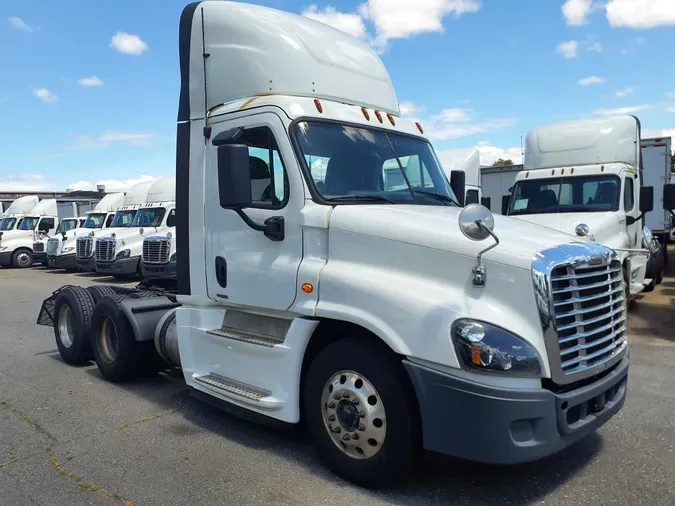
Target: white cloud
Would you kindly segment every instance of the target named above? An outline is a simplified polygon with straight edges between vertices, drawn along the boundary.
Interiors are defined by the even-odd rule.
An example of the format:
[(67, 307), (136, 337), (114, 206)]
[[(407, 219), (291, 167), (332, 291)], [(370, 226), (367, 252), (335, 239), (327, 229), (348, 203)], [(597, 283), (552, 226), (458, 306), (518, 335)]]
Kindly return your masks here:
[[(423, 126), (426, 135), (433, 140), (444, 140), (455, 139), (493, 131), (509, 127), (515, 125), (518, 121), (514, 118), (483, 118), (481, 114), (471, 109), (450, 108), (442, 110), (438, 113), (426, 118), (413, 117), (409, 117), (420, 122)], [(424, 109), (414, 106), (418, 112)]]
[(133, 55), (139, 55), (147, 51), (148, 47), (146, 43), (137, 35), (123, 32), (117, 32), (112, 38), (109, 46), (122, 53)]
[(588, 14), (597, 8), (597, 6), (593, 4), (593, 0), (567, 0), (561, 9), (568, 25), (575, 26), (580, 26), (586, 24)]
[(643, 111), (648, 109), (652, 106), (648, 105), (640, 105), (638, 106), (624, 107), (608, 109), (599, 109), (594, 111), (593, 114), (603, 116), (624, 115), (628, 115)]
[(668, 137), (675, 138), (675, 128), (669, 128), (665, 129), (642, 129), (641, 134), (642, 139), (650, 138), (657, 138)]
[(81, 135), (77, 136), (77, 141), (76, 148), (103, 148), (108, 147), (112, 144), (117, 143), (127, 143), (137, 147), (146, 147), (157, 137), (155, 134), (147, 133), (108, 132), (97, 136), (85, 135)]
[(0, 192), (12, 192), (35, 191), (45, 191), (49, 190), (50, 184), (44, 181), (44, 176), (37, 174), (19, 174), (0, 177)]
[[(358, 7), (357, 12), (343, 13), (330, 6), (320, 11), (314, 3), (305, 9), (301, 14), (330, 25), (352, 35), (368, 40), (370, 44), (379, 50), (385, 49), (391, 39), (407, 39), (423, 33), (438, 32), (444, 32), (443, 19), (449, 16), (457, 18), (465, 14), (478, 12), (482, 6), (482, 0), (367, 0)], [(375, 34), (367, 32), (365, 21), (372, 23)]]
[(44, 176), (40, 174), (20, 174), (18, 177), (23, 180), (43, 180)]
[(556, 53), (561, 55), (567, 59), (572, 59), (577, 57), (578, 51), (578, 42), (575, 40), (571, 40), (566, 42), (560, 43), (556, 48)]
[(344, 32), (356, 38), (363, 38), (366, 34), (366, 26), (361, 16), (355, 13), (353, 14), (339, 12), (334, 7), (329, 6), (320, 11), (316, 5), (312, 4), (300, 14), (304, 16), (326, 24)]
[(148, 181), (154, 181), (160, 178), (148, 175), (143, 175), (138, 178), (133, 178), (121, 180), (117, 179), (108, 179), (100, 180), (95, 183), (91, 183), (87, 181), (80, 181), (69, 184), (66, 188), (76, 191), (94, 191), (98, 185), (105, 185), (105, 192), (126, 192), (128, 189), (137, 184)]
[(45, 103), (49, 104), (50, 103), (54, 103), (58, 101), (58, 97), (49, 90), (45, 88), (33, 88), (33, 94)]
[(419, 106), (410, 101), (404, 101), (399, 104), (399, 108), (401, 113), (401, 116), (408, 117), (414, 116), (420, 113), (424, 110), (424, 107)]
[(644, 29), (661, 26), (675, 25), (675, 7), (672, 0), (609, 0), (606, 6), (606, 16), (609, 22), (612, 27), (627, 27), (635, 29)]
[(634, 92), (633, 88), (629, 87), (626, 88), (621, 90), (616, 91), (615, 96), (618, 97), (626, 97), (633, 94)]
[(39, 29), (39, 27), (29, 25), (23, 21), (23, 19), (19, 17), (10, 17), (8, 20), (9, 22), (15, 29), (31, 33)]
[(85, 87), (103, 86), (104, 85), (103, 81), (99, 78), (95, 76), (90, 76), (92, 77), (83, 78), (78, 81), (78, 84)]
[(601, 53), (603, 49), (602, 44), (598, 42), (594, 42), (585, 50), (588, 52), (596, 52)]
[(675, 98), (675, 92), (667, 92), (665, 93), (666, 97), (671, 98)]
[(675, 107), (668, 107), (667, 109), (666, 107), (666, 112), (670, 113), (674, 113), (675, 115)]
[(602, 84), (606, 82), (606, 79), (601, 77), (593, 76), (589, 76), (578, 81), (578, 84), (584, 86), (595, 85)]
[[(500, 158), (505, 160), (510, 159), (515, 164), (522, 164), (522, 157), (520, 147), (514, 147), (505, 149), (494, 146), (488, 141), (481, 141), (475, 146), (479, 151), (480, 163), (483, 167), (491, 165)], [(438, 150), (437, 153), (442, 166), (451, 165), (452, 160), (456, 157), (455, 152), (459, 150)]]

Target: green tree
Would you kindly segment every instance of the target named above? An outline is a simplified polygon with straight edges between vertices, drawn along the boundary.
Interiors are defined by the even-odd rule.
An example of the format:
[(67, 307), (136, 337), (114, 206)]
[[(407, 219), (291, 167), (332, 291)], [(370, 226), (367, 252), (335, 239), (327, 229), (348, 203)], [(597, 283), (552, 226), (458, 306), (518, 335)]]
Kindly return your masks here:
[(501, 158), (497, 159), (492, 165), (493, 166), (507, 166), (514, 165), (512, 160), (511, 159), (507, 159), (505, 160)]

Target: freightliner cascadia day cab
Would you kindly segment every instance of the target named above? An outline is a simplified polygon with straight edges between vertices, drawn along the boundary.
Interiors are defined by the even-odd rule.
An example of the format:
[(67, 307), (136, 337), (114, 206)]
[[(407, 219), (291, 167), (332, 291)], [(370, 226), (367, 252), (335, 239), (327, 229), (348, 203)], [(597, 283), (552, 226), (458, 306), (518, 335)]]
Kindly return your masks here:
[[(645, 248), (643, 237), (644, 218), (653, 208), (653, 187), (645, 185), (641, 161), (640, 122), (635, 116), (618, 116), (606, 118), (558, 123), (540, 127), (528, 132), (525, 143), (524, 170), (517, 174), (507, 214), (518, 219), (555, 228), (568, 233), (587, 237), (614, 250), (618, 255), (622, 268), (622, 274), (629, 285), (631, 297), (636, 295), (653, 281), (646, 278), (646, 270), (651, 251)], [(660, 181), (661, 193), (665, 184)], [(663, 213), (662, 209), (653, 212)]]
[(86, 220), (82, 227), (72, 230), (69, 234), (56, 236), (49, 239), (47, 247), (47, 255), (49, 267), (74, 271), (77, 270), (76, 253), (77, 238), (97, 230), (105, 230), (111, 227), (114, 217), (116, 211), (123, 202), (125, 196), (123, 192), (108, 194), (99, 201), (93, 210), (85, 213)]
[[(73, 231), (82, 227), (86, 221), (86, 217), (72, 217), (61, 219), (55, 233), (55, 237), (61, 237), (62, 240), (65, 240), (69, 231)], [(45, 236), (38, 239), (33, 246), (33, 257), (34, 263), (38, 263), (48, 267), (48, 253), (50, 237), (49, 236)], [(58, 251), (58, 246), (55, 246), (54, 251)], [(57, 245), (60, 243), (57, 240)]]
[[(624, 404), (629, 363), (625, 306), (619, 258), (611, 249), (582, 238), (508, 217), (494, 216), (479, 203), (458, 208), (456, 195), (464, 195), (463, 173), (448, 180), (421, 125), (403, 120), (388, 72), (372, 48), (340, 31), (301, 16), (240, 2), (210, 1), (187, 5), (180, 20), (181, 87), (177, 135), (176, 184), (177, 294), (105, 286), (116, 294), (107, 296), (79, 287), (64, 287), (44, 300), (37, 323), (52, 325), (62, 358), (71, 365), (93, 358), (105, 379), (123, 382), (159, 365), (157, 356), (180, 368), (192, 392), (241, 415), (290, 424), (304, 423), (322, 460), (339, 474), (363, 486), (396, 483), (410, 473), (422, 448), (477, 461), (510, 464), (534, 460), (561, 450), (606, 423)], [(392, 160), (402, 169), (405, 157), (414, 157), (427, 185), (393, 190), (384, 185), (384, 165)], [(326, 171), (311, 171), (309, 159), (326, 158)]]
[(162, 228), (161, 232), (152, 235), (143, 239), (141, 259), (141, 271), (143, 278), (152, 279), (177, 280), (176, 262), (177, 250), (175, 236), (175, 209), (172, 214), (166, 218), (166, 226)]
[(116, 276), (125, 276), (141, 274), (140, 262), (144, 238), (150, 235), (161, 234), (174, 225), (175, 217), (175, 203), (176, 181), (174, 176), (156, 180), (149, 188), (147, 193), (146, 202), (139, 207), (130, 227), (97, 238), (94, 255), (96, 272)]
[(110, 227), (91, 231), (77, 238), (76, 245), (76, 263), (79, 270), (88, 271), (95, 271), (95, 247), (97, 238), (119, 232), (131, 227), (137, 212), (141, 205), (146, 202), (147, 194), (154, 181), (144, 181), (133, 186), (125, 193), (122, 205), (118, 207), (111, 222)]
[(55, 199), (42, 199), (28, 213), (22, 216), (21, 221), (14, 230), (3, 232), (0, 241), (0, 266), (23, 268), (31, 267), (33, 263), (33, 243), (42, 235), (51, 235), (56, 229), (59, 222), (58, 218), (57, 203)]
[(16, 230), (24, 216), (39, 203), (39, 198), (36, 196), (27, 196), (21, 197), (13, 201), (5, 211), (0, 216), (0, 240), (3, 234), (10, 231)]

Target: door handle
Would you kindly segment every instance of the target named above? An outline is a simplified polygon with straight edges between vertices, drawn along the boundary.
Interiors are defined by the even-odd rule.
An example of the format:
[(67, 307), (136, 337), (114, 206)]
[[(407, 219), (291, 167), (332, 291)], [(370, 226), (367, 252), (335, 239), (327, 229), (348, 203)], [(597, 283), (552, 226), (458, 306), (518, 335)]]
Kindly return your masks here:
[(226, 288), (227, 286), (227, 264), (225, 258), (219, 256), (215, 257), (215, 266), (216, 278), (218, 282), (221, 287)]

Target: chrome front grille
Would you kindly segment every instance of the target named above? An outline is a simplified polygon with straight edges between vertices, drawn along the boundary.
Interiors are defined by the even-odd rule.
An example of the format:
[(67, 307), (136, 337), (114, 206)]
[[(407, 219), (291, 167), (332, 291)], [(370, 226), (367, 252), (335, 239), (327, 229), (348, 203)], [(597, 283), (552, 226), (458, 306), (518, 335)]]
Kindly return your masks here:
[(537, 254), (533, 268), (538, 305), (544, 329), (552, 379), (561, 384), (569, 383), (598, 373), (620, 360), (627, 347), (627, 319), (622, 267), (614, 252), (598, 244), (568, 244)]
[(142, 256), (142, 260), (144, 263), (155, 264), (161, 264), (168, 263), (170, 254), (171, 246), (170, 240), (165, 237), (149, 237), (143, 240)]
[(52, 238), (48, 240), (47, 249), (47, 254), (53, 256), (58, 254), (58, 250), (59, 248), (60, 242), (58, 238)]
[(76, 258), (81, 259), (87, 259), (92, 257), (93, 251), (93, 238), (89, 236), (83, 237), (78, 237), (76, 243)]
[(44, 243), (40, 241), (41, 242), (35, 242), (33, 246), (33, 249), (34, 253), (44, 253), (45, 250)]
[(96, 243), (95, 254), (95, 260), (98, 262), (112, 262), (115, 257), (115, 240), (112, 238), (106, 237), (97, 239)]

